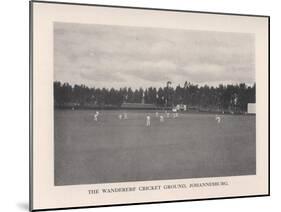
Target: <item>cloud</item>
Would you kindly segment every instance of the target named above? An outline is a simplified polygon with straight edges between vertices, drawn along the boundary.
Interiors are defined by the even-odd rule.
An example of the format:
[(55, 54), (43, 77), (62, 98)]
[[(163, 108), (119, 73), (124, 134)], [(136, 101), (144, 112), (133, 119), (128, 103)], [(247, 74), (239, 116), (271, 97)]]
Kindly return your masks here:
[(129, 86), (133, 87), (162, 86), (168, 79), (175, 84), (183, 83), (185, 81), (197, 83), (216, 84), (224, 82), (231, 82), (235, 83), (239, 82), (252, 83), (255, 81), (255, 53), (254, 38), (253, 34), (200, 31), (131, 27), (79, 24), (59, 23), (55, 23), (54, 28), (54, 58), (55, 80), (105, 87), (120, 87)]

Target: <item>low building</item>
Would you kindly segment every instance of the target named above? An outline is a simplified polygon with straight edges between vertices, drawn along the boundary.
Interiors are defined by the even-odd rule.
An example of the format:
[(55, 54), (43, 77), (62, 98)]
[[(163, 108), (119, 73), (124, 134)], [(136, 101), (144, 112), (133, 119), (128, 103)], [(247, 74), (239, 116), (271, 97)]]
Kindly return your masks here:
[(187, 106), (183, 104), (180, 104), (176, 105), (176, 110), (179, 111), (186, 111), (187, 110)]
[(121, 106), (122, 109), (157, 109), (157, 106), (153, 104), (139, 103), (123, 103)]
[(250, 114), (256, 114), (256, 104), (254, 103), (248, 103), (247, 109), (247, 113)]

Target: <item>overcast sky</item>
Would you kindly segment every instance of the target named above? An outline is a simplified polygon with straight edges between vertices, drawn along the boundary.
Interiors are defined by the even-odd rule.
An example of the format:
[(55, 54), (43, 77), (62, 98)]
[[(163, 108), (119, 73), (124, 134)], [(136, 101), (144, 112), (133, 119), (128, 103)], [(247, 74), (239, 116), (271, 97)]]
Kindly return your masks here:
[(215, 86), (221, 83), (225, 84), (229, 82), (233, 84), (243, 82), (252, 85), (255, 81), (255, 55), (254, 36), (250, 34), (217, 32), (182, 30), (151, 28), (95, 25), (60, 23), (54, 23), (54, 78), (56, 81), (67, 82), (74, 84), (84, 84), (88, 86), (114, 88), (126, 87), (139, 88), (139, 87), (146, 88), (150, 86), (156, 87), (165, 86), (167, 81), (172, 81), (172, 86), (183, 85), (185, 81), (202, 85), (206, 84)]

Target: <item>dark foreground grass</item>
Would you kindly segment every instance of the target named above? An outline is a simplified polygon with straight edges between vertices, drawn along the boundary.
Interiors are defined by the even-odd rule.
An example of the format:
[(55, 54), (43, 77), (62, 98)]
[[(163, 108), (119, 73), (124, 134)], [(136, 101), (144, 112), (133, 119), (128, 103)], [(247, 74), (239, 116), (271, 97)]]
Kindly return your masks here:
[[(215, 115), (209, 114), (180, 114), (177, 119), (170, 118), (161, 123), (155, 116), (155, 112), (135, 111), (128, 111), (128, 120), (119, 120), (117, 115), (124, 111), (100, 111), (99, 121), (95, 122), (92, 115), (95, 111), (83, 110), (78, 111), (64, 110), (55, 110), (54, 119), (55, 164), (55, 185), (67, 185), (135, 181), (157, 180), (191, 178), (247, 175), (251, 175), (256, 173), (255, 116), (235, 115), (223, 115), (221, 124), (216, 124)], [(152, 118), (150, 127), (145, 127), (145, 117), (148, 113)]]

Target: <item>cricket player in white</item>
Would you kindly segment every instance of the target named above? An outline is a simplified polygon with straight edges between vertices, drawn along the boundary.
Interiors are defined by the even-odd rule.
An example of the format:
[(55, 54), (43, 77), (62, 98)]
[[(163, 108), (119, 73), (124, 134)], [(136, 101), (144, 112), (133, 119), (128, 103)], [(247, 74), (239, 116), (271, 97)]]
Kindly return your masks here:
[(216, 114), (215, 120), (216, 120), (219, 125), (221, 121), (221, 117), (217, 115)]
[(150, 126), (151, 125), (150, 120), (150, 116), (146, 116), (146, 126)]
[(164, 118), (161, 114), (160, 118), (160, 122), (164, 122)]
[(98, 113), (94, 114), (94, 120), (97, 121), (98, 121)]

